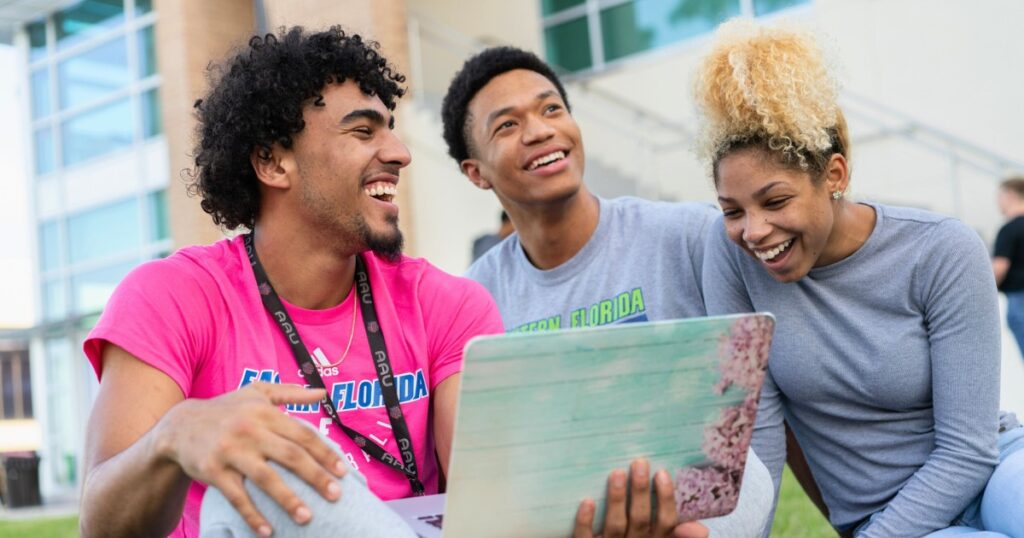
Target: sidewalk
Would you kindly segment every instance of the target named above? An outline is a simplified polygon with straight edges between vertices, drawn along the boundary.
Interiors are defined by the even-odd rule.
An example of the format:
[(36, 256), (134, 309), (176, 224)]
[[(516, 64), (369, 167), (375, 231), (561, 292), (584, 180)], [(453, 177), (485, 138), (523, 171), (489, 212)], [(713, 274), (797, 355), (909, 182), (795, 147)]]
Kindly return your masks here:
[(0, 504), (0, 521), (9, 520), (34, 520), (77, 515), (79, 509), (78, 496), (70, 493), (61, 495), (53, 495), (45, 498), (42, 506), (11, 508)]

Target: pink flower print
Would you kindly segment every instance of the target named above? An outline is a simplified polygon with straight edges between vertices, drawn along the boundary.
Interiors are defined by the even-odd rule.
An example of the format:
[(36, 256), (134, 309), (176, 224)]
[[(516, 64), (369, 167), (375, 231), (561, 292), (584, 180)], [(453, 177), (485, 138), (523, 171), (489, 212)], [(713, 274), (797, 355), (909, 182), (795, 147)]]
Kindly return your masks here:
[(675, 498), (680, 518), (684, 520), (693, 520), (713, 513), (722, 514), (732, 509), (738, 496), (741, 474), (737, 471), (724, 470), (713, 467), (708, 468), (685, 468), (677, 470), (675, 484)]
[(749, 391), (758, 389), (762, 371), (767, 367), (770, 340), (768, 336), (772, 321), (763, 317), (745, 317), (734, 322), (730, 329), (729, 334), (722, 337), (719, 344), (720, 370), (722, 377), (714, 388), (716, 394), (722, 394), (732, 384), (738, 385)]
[(705, 428), (702, 450), (717, 466), (732, 470), (741, 468), (745, 461), (747, 452), (746, 447), (749, 443), (756, 415), (756, 393), (751, 393), (740, 406), (725, 407), (721, 412), (719, 419)]

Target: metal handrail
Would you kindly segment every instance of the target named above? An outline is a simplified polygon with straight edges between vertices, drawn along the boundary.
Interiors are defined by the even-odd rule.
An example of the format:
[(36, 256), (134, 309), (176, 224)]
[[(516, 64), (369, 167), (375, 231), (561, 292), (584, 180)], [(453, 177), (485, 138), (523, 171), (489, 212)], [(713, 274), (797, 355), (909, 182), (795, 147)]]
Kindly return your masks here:
[[(410, 34), (409, 42), (412, 49), (412, 73), (418, 80), (422, 80), (422, 62), (418, 37), (422, 35), (428, 35), (432, 38), (449, 45), (451, 49), (459, 50), (467, 57), (486, 48), (504, 44), (497, 41), (483, 40), (468, 36), (444, 23), (414, 10), (410, 10), (408, 26)], [(568, 83), (590, 95), (596, 96), (606, 103), (619, 109), (626, 114), (651, 123), (657, 128), (677, 133), (688, 143), (694, 139), (694, 133), (683, 123), (667, 119), (656, 113), (624, 99), (620, 96), (591, 84), (585, 80)], [(674, 147), (674, 143), (652, 142), (651, 146), (655, 149)]]
[[(861, 136), (857, 141), (863, 143), (894, 137), (907, 140), (927, 149), (947, 156), (962, 152), (972, 157), (974, 161), (961, 158), (960, 162), (987, 174), (1000, 176), (1012, 170), (1024, 170), (1024, 163), (980, 146), (963, 138), (923, 122), (905, 113), (854, 92), (844, 91), (841, 98), (853, 104), (863, 106), (877, 115), (884, 116), (898, 124), (894, 127), (872, 115), (863, 113), (855, 107), (843, 107), (846, 113), (858, 117), (879, 127), (880, 131)], [(917, 135), (925, 135), (939, 142), (923, 140)]]
[[(894, 137), (951, 158), (954, 181), (956, 175), (955, 168), (960, 165), (966, 165), (994, 178), (999, 178), (1011, 171), (1024, 171), (1024, 162), (1013, 159), (919, 120), (893, 108), (852, 91), (844, 91), (840, 99), (853, 106), (843, 106), (844, 110), (849, 116), (861, 119), (878, 127), (878, 131), (858, 136), (854, 142), (867, 143)], [(684, 123), (672, 120), (627, 100), (621, 96), (590, 83), (586, 78), (566, 83), (576, 89), (596, 97), (625, 115), (634, 117), (657, 129), (679, 134), (681, 140), (654, 139), (641, 131), (637, 132), (644, 140), (644, 147), (657, 153), (693, 143), (696, 137), (693, 131)], [(415, 10), (410, 10), (409, 23), (410, 45), (413, 49), (413, 75), (422, 75), (419, 40), (424, 34), (450, 50), (457, 50), (466, 56), (488, 47), (502, 44), (495, 41), (486, 41), (468, 36), (444, 23)], [(594, 113), (594, 120), (609, 125), (612, 121)], [(623, 125), (613, 124), (619, 129)]]

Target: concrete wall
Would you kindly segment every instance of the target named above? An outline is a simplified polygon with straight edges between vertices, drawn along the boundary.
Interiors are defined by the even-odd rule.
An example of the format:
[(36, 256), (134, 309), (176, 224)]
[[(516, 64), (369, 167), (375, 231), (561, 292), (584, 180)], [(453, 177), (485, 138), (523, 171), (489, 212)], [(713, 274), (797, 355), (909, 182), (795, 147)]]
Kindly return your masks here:
[[(806, 7), (798, 7), (772, 18), (808, 25), (818, 32), (834, 60), (836, 71), (845, 92), (864, 96), (924, 123), (992, 151), (1020, 160), (1020, 148), (1024, 142), (1024, 108), (1015, 105), (1021, 74), (1011, 66), (1024, 65), (1024, 48), (1011, 41), (1017, 21), (1024, 15), (1024, 3), (1005, 1), (975, 3), (916, 0), (819, 0)], [(861, 198), (921, 207), (958, 216), (990, 240), (1001, 221), (994, 207), (995, 188), (1001, 174), (983, 173), (963, 164), (954, 166), (949, 155), (900, 138), (893, 137), (857, 143), (878, 131), (847, 108), (853, 139), (853, 194)], [(704, 37), (645, 55), (629, 63), (588, 79), (587, 83), (639, 105), (653, 104), (664, 117), (693, 125), (691, 79), (708, 38)], [(660, 177), (658, 181), (707, 183), (705, 168), (694, 162), (678, 177)]]
[(232, 48), (242, 46), (253, 33), (256, 24), (251, 0), (220, 0), (213, 2), (202, 0), (155, 0), (154, 5), (159, 17), (156, 24), (157, 60), (162, 83), (161, 87), (162, 117), (167, 145), (170, 179), (167, 192), (168, 218), (175, 248), (193, 244), (211, 243), (222, 237), (221, 232), (199, 206), (199, 199), (187, 196), (186, 187), (189, 177), (186, 170), (191, 170), (194, 164), (190, 156), (194, 143), (193, 135), (196, 124), (193, 113), (193, 103), (207, 91), (206, 69), (209, 64), (225, 57)]

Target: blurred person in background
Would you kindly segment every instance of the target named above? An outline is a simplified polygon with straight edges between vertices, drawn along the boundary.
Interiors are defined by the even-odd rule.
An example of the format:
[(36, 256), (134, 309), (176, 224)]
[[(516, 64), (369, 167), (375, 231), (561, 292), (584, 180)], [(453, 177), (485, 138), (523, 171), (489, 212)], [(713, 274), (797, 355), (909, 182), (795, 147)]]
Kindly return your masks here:
[(1002, 182), (998, 191), (997, 202), (1000, 211), (1007, 221), (1000, 229), (996, 238), (992, 260), (992, 268), (998, 289), (1007, 296), (1007, 323), (1019, 347), (1024, 355), (1024, 177), (1012, 177)]
[(507, 213), (503, 210), (500, 215), (500, 221), (499, 228), (496, 233), (486, 234), (481, 236), (474, 240), (472, 247), (472, 259), (474, 262), (490, 249), (498, 244), (512, 233), (514, 229)]

